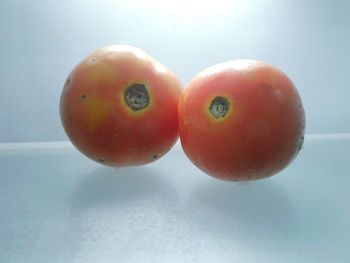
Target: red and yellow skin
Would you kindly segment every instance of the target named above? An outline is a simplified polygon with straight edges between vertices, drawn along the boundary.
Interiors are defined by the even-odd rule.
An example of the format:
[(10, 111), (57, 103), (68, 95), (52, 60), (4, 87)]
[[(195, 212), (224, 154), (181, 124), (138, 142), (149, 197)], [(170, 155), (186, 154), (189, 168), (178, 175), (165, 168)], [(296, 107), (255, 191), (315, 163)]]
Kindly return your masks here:
[[(125, 45), (116, 45), (102, 48), (92, 53), (76, 66), (66, 80), (61, 96), (60, 105), (60, 113), (63, 126), (69, 138), (76, 148), (88, 157), (105, 165), (118, 166), (131, 166), (147, 164), (160, 158), (173, 146), (178, 137), (178, 118), (177, 111), (178, 101), (182, 91), (180, 83), (175, 75), (167, 68), (139, 49)], [(147, 94), (143, 93), (147, 105), (137, 110), (128, 105), (126, 96), (128, 88), (137, 85), (142, 85)], [(133, 96), (139, 95), (133, 92)]]
[[(180, 98), (178, 110), (179, 114), (179, 128), (181, 143), (185, 153), (196, 166), (209, 175), (224, 180), (242, 181), (265, 178), (282, 170), (295, 158), (302, 146), (304, 137), (305, 115), (301, 99), (296, 88), (286, 75), (272, 66), (259, 61), (247, 60), (234, 60), (207, 68), (192, 79)], [(223, 116), (211, 112), (211, 105), (215, 97), (224, 98), (228, 104), (225, 115)]]

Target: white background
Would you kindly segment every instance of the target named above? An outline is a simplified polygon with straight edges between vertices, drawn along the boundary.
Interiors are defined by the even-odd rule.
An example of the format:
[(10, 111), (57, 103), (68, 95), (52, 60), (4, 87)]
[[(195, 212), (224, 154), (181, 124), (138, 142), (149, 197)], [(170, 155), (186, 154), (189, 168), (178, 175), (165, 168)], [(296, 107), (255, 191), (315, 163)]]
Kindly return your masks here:
[(239, 58), (246, 58), (263, 60), (280, 68), (291, 78), (299, 90), (303, 100), (307, 118), (307, 133), (342, 133), (350, 131), (350, 89), (349, 85), (350, 67), (350, 1), (280, 1), (276, 0), (260, 1), (177, 1), (172, 2), (151, 0), (145, 3), (141, 1), (83, 0), (64, 1), (42, 0), (32, 1), (18, 0), (14, 1), (4, 0), (0, 4), (0, 77), (1, 81), (0, 108), (0, 142), (68, 140), (61, 126), (58, 111), (59, 96), (66, 77), (74, 66), (90, 52), (105, 45), (123, 43), (139, 47), (173, 70), (179, 77), (184, 85), (199, 71), (213, 64)]

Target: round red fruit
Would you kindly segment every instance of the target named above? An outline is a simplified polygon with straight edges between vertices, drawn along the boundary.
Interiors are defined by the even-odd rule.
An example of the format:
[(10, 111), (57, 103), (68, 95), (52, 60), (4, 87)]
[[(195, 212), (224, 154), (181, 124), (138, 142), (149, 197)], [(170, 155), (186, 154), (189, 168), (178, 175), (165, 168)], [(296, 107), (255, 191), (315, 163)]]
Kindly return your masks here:
[(63, 126), (71, 142), (84, 154), (88, 157), (103, 164), (115, 166), (130, 166), (147, 164), (160, 158), (171, 148), (178, 138), (178, 118), (177, 111), (178, 101), (181, 94), (181, 86), (176, 76), (167, 68), (138, 48), (125, 45), (113, 45), (96, 50), (75, 67), (66, 80), (61, 96), (60, 105), (60, 114)]
[(178, 110), (179, 114), (179, 127), (181, 143), (186, 154), (195, 165), (208, 174), (217, 178), (225, 180), (248, 180), (264, 178), (272, 175), (284, 169), (296, 156), (302, 147), (304, 138), (305, 115), (300, 96), (292, 81), (282, 72), (276, 68), (260, 61), (248, 60), (234, 60), (207, 68), (192, 79), (180, 98)]

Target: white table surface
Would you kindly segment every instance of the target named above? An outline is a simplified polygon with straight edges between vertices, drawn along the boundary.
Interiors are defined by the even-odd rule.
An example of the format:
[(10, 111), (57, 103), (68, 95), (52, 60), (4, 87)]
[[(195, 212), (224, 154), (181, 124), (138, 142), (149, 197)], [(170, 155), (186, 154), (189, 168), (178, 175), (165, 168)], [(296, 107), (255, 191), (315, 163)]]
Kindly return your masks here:
[(12, 144), (0, 144), (0, 262), (153, 262), (269, 262), (337, 262), (350, 263), (350, 135), (345, 135), (307, 136), (304, 148), (296, 160), (282, 172), (272, 178), (246, 183), (232, 183), (216, 180), (202, 173), (187, 160), (178, 143), (167, 155), (153, 164), (141, 167), (117, 169), (103, 166), (84, 157), (67, 142)]

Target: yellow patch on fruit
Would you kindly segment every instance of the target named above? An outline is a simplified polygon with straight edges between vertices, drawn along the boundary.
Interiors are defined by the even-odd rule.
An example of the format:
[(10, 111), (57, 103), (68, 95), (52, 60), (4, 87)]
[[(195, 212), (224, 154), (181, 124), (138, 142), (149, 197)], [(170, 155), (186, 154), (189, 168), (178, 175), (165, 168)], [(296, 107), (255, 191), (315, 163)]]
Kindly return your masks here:
[(102, 64), (97, 61), (89, 65), (90, 67), (87, 77), (88, 82), (93, 84), (93, 85), (97, 86), (101, 84), (101, 82), (105, 84), (113, 85), (114, 83), (117, 79), (118, 75), (115, 69), (111, 66), (107, 64)]
[(93, 130), (97, 128), (106, 118), (110, 111), (111, 111), (112, 107), (109, 103), (102, 99), (98, 98), (93, 98), (89, 97), (85, 99), (85, 110), (86, 108), (85, 119), (86, 123), (89, 130)]

